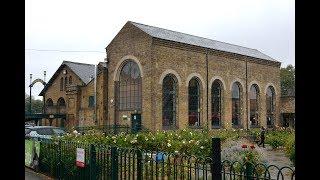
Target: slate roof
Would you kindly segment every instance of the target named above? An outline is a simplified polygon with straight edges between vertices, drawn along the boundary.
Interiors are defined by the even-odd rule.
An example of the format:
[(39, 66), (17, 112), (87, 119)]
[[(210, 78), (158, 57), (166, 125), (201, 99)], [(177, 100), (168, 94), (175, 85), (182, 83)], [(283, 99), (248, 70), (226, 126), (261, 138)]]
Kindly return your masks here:
[(67, 61), (63, 61), (59, 68), (58, 69), (50, 79), (43, 89), (40, 93), (39, 96), (43, 96), (44, 93), (52, 83), (59, 74), (62, 68), (66, 66), (70, 68), (83, 82), (83, 83), (87, 85), (92, 79), (91, 77), (95, 78), (94, 77), (94, 71), (95, 65), (91, 64), (82, 63), (76, 62)]
[(211, 49), (227, 52), (243, 55), (256, 58), (273, 61), (275, 62), (279, 62), (257, 50), (227, 43), (209, 39), (192, 35), (165, 29), (147, 25), (142, 24), (130, 21), (129, 22), (146, 33), (153, 37), (166, 40), (178, 42), (193, 45)]
[(82, 81), (86, 84), (87, 84), (91, 81), (91, 77), (94, 77), (94, 69), (95, 65), (91, 64), (80, 63), (76, 62), (67, 61), (63, 61), (62, 65), (63, 64), (67, 65), (75, 74), (79, 76)]

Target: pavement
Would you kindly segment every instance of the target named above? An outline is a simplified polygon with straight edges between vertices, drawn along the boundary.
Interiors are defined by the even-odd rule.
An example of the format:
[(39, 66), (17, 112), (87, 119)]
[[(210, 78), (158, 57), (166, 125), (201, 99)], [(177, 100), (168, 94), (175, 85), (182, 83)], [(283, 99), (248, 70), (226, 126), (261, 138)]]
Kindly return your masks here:
[(40, 173), (38, 173), (29, 168), (25, 167), (25, 180), (55, 180), (52, 178), (47, 176)]

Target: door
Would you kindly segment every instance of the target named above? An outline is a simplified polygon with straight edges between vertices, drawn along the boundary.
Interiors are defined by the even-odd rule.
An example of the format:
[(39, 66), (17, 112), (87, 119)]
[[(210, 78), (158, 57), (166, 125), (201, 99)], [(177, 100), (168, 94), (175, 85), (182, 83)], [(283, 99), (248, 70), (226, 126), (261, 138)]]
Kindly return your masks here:
[(141, 114), (131, 114), (131, 124), (132, 132), (135, 133), (139, 132), (141, 129)]

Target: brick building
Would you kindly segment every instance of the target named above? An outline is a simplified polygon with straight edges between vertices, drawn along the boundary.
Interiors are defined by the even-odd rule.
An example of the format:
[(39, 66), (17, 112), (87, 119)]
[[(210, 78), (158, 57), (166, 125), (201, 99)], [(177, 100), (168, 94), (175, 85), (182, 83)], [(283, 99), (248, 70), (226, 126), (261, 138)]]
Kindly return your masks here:
[[(212, 128), (249, 128), (262, 126), (269, 127), (276, 125), (281, 125), (280, 118), (280, 67), (281, 63), (264, 54), (257, 50), (164, 29), (128, 21), (106, 48), (106, 62), (99, 63), (96, 83), (88, 79), (94, 72), (94, 65), (90, 65), (68, 62), (63, 63), (40, 94), (45, 96), (47, 106), (50, 98), (58, 107), (60, 96), (65, 100), (66, 108), (66, 123), (69, 127), (74, 126), (124, 124), (130, 125), (137, 120), (131, 118), (131, 113), (141, 114), (141, 123), (143, 127), (151, 130), (162, 129), (173, 129), (190, 127), (195, 128), (207, 127)], [(61, 83), (68, 75), (63, 75), (64, 69), (72, 76), (73, 82), (63, 90), (59, 89)], [(97, 103), (95, 108), (89, 107), (90, 96), (94, 96), (97, 92)], [(88, 71), (83, 71), (79, 68), (75, 68), (76, 64), (80, 67), (87, 67)]]
[[(49, 119), (45, 119), (42, 121), (42, 125), (66, 126), (67, 127), (94, 125), (105, 118), (105, 103), (100, 100), (104, 99), (106, 86), (104, 85), (107, 74), (106, 67), (106, 63), (102, 62), (97, 65), (95, 71), (95, 65), (66, 61), (64, 61), (48, 82), (39, 95), (44, 96), (45, 104), (44, 113), (50, 114)], [(95, 76), (97, 76), (97, 81), (95, 81)], [(97, 101), (94, 100), (96, 96)]]
[(281, 96), (281, 101), (280, 99), (281, 107), (280, 111), (281, 115), (281, 126), (284, 127), (288, 127), (295, 128), (295, 90), (293, 89), (289, 89), (291, 90), (286, 93), (283, 93)]

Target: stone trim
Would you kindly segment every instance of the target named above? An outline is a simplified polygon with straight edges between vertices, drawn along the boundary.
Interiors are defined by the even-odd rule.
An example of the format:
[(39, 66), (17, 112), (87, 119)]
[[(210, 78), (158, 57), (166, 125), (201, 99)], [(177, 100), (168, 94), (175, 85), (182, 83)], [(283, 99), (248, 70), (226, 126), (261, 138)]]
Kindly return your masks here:
[(135, 56), (131, 55), (127, 55), (123, 57), (122, 57), (120, 61), (119, 60), (116, 66), (114, 74), (113, 81), (119, 81), (121, 68), (122, 68), (125, 63), (123, 62), (130, 60), (131, 60), (136, 63), (137, 63), (138, 66), (140, 70), (141, 77), (143, 77), (143, 69), (141, 64), (139, 60)]
[(262, 94), (261, 93), (261, 87), (257, 81), (254, 80), (250, 82), (247, 88), (248, 90), (248, 94), (250, 91), (250, 89), (252, 85), (256, 84), (258, 87), (258, 93)]
[(276, 98), (277, 96), (278, 92), (277, 94), (277, 89), (275, 87), (273, 83), (267, 83), (267, 85), (265, 87), (264, 93), (266, 96), (267, 90), (267, 88), (270, 86), (272, 86), (275, 92), (274, 91)]
[(232, 92), (232, 85), (236, 82), (238, 82), (240, 85), (240, 89), (243, 93), (244, 90), (244, 87), (246, 87), (242, 84), (244, 84), (243, 81), (238, 78), (235, 78), (230, 84), (230, 92)]
[(166, 75), (171, 74), (175, 75), (176, 79), (177, 78), (179, 86), (181, 86), (181, 82), (182, 84), (181, 79), (181, 78), (177, 72), (171, 69), (166, 69), (161, 75), (159, 80), (159, 84), (161, 84), (162, 86), (163, 80), (166, 76)]
[(223, 81), (222, 77), (218, 76), (213, 76), (215, 77), (212, 77), (209, 83), (209, 90), (211, 90), (213, 82), (216, 80), (220, 80), (222, 83), (223, 89), (226, 90), (226, 88), (225, 84), (226, 84), (224, 80)]
[(204, 85), (206, 84), (204, 80), (200, 74), (198, 73), (193, 73), (189, 74), (189, 76), (187, 78), (186, 83), (186, 87), (190, 86), (189, 85), (189, 81), (194, 77), (195, 77), (199, 78), (202, 84), (202, 88), (203, 88), (207, 87)]

